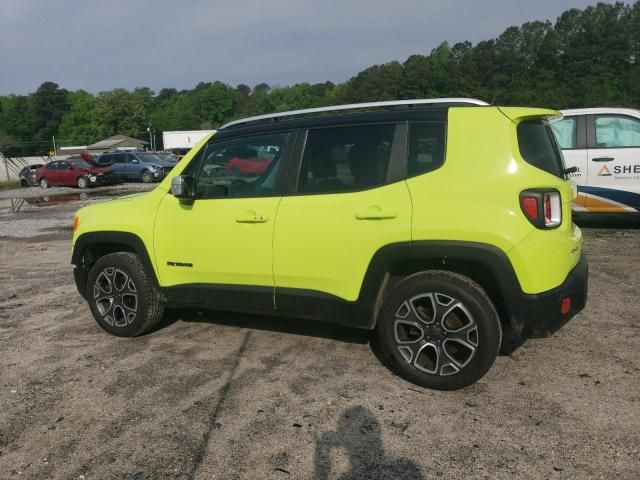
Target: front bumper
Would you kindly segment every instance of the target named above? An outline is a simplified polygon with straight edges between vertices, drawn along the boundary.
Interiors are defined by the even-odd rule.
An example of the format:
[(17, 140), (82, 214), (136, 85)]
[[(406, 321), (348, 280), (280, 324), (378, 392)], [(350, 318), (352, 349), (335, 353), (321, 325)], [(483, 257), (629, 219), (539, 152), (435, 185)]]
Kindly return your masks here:
[[(538, 338), (550, 336), (563, 326), (584, 308), (587, 299), (588, 283), (588, 263), (586, 258), (583, 254), (578, 263), (571, 271), (563, 283), (554, 289), (538, 294), (525, 294), (520, 292), (510, 299), (511, 309), (511, 331), (505, 332), (504, 344), (507, 351), (513, 350), (529, 338)], [(566, 313), (562, 313), (562, 303), (565, 298), (570, 298), (570, 307)]]
[(87, 288), (88, 270), (85, 266), (74, 266), (73, 272), (74, 274), (74, 278), (76, 285), (78, 291), (82, 297), (86, 300), (87, 297), (86, 292)]

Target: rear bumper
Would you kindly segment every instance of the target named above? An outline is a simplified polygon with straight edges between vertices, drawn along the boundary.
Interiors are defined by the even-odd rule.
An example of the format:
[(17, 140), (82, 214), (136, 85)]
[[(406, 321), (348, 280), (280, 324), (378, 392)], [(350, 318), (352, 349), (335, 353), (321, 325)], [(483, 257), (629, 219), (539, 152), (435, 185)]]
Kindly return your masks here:
[[(578, 263), (571, 271), (563, 283), (554, 289), (538, 294), (531, 295), (522, 293), (514, 295), (511, 301), (513, 314), (511, 319), (512, 331), (506, 332), (505, 339), (508, 350), (512, 350), (529, 338), (538, 338), (550, 336), (563, 326), (584, 308), (587, 299), (588, 283), (588, 265), (586, 257), (582, 255)], [(570, 307), (566, 313), (561, 313), (562, 303), (565, 298), (570, 298)]]

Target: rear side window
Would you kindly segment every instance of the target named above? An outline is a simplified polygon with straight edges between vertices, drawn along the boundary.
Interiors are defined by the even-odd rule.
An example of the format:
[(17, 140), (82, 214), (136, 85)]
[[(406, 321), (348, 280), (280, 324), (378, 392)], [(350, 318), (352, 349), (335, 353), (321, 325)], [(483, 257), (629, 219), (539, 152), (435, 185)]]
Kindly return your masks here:
[(385, 183), (395, 129), (395, 125), (368, 125), (325, 128), (309, 131), (304, 153), (299, 186), (299, 193), (339, 193), (366, 189), (379, 186)]
[(428, 123), (419, 123), (411, 125), (408, 166), (408, 172), (409, 176), (414, 176), (435, 170), (444, 164), (445, 154), (445, 128), (444, 123), (438, 122), (430, 122)]
[(564, 178), (562, 154), (547, 122), (543, 120), (527, 120), (518, 124), (517, 129), (517, 133), (520, 153), (524, 160), (531, 165), (558, 177)]

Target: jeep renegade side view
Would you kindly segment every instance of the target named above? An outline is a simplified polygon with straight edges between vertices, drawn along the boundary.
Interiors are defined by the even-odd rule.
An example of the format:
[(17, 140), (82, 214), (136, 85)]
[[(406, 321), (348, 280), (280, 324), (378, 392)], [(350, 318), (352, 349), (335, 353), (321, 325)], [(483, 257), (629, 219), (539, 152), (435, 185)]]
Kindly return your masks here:
[[(492, 107), (477, 100), (441, 99), (388, 102), (332, 107), (254, 117), (227, 124), (193, 148), (154, 190), (82, 208), (75, 217), (72, 260), (77, 287), (99, 325), (111, 334), (130, 338), (148, 332), (162, 318), (164, 306), (196, 306), (321, 320), (374, 330), (386, 362), (404, 379), (432, 389), (458, 389), (479, 380), (490, 368), (499, 350), (512, 351), (529, 338), (550, 335), (585, 307), (587, 292), (587, 262), (582, 253), (582, 235), (570, 216), (575, 187), (567, 180), (562, 155), (547, 121), (559, 113), (548, 109)], [(229, 169), (240, 150), (248, 159), (270, 152), (266, 169)]]

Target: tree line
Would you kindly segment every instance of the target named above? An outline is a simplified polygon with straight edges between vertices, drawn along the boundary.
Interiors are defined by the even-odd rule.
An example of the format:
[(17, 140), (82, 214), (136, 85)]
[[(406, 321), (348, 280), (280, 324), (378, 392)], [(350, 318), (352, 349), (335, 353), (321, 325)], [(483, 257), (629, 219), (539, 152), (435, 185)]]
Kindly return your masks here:
[(369, 67), (343, 83), (301, 83), (290, 86), (270, 86), (264, 82), (253, 87), (243, 84), (232, 86), (219, 81), (198, 83), (193, 89), (162, 88), (157, 94), (144, 86), (131, 91), (119, 88), (94, 94), (83, 90), (69, 91), (52, 82), (45, 82), (32, 94), (0, 96), (0, 149), (11, 147), (19, 153), (41, 149), (55, 136), (59, 145), (86, 145), (115, 134), (121, 134), (148, 139), (147, 127), (157, 132), (170, 130), (213, 129), (230, 120), (252, 115), (337, 104), (384, 100), (458, 96), (480, 98), (493, 104), (550, 107), (558, 109), (597, 106), (621, 106), (640, 108), (640, 1), (630, 4), (621, 2), (565, 11), (556, 21), (534, 21), (508, 28), (497, 38), (480, 42), (475, 45), (467, 41), (449, 45), (445, 41), (427, 55), (413, 54), (402, 63), (395, 61)]

